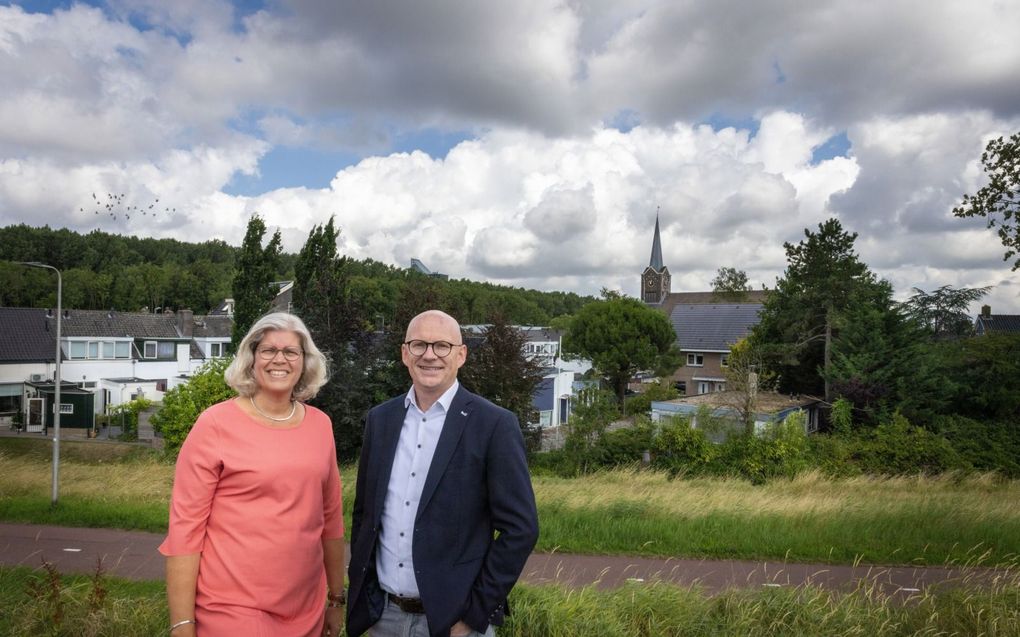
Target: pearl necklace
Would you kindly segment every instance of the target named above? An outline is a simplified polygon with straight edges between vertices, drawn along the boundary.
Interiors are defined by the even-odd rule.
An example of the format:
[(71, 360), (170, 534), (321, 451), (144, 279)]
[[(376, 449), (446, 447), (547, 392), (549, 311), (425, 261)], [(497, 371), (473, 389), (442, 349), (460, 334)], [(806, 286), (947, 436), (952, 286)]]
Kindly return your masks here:
[(296, 401), (291, 401), (292, 408), (289, 414), (284, 417), (274, 417), (262, 411), (254, 401), (253, 397), (249, 396), (249, 400), (252, 406), (256, 411), (259, 414), (265, 418), (277, 422), (282, 422), (290, 420), (294, 415), (296, 411)]

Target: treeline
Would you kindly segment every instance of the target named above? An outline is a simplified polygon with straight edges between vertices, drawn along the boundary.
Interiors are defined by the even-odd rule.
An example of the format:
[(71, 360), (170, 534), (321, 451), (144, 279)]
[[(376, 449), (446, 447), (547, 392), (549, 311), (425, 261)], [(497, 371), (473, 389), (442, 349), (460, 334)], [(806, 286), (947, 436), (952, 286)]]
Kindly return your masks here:
[[(188, 308), (202, 315), (231, 296), (239, 249), (216, 239), (195, 244), (174, 240), (122, 236), (96, 230), (83, 235), (67, 229), (37, 228), (22, 224), (0, 228), (0, 305), (11, 307), (43, 307), (56, 305), (56, 293), (50, 272), (17, 265), (22, 261), (39, 261), (60, 269), (63, 279), (63, 304), (64, 308), (129, 311)], [(360, 299), (367, 319), (386, 328), (394, 318), (401, 292), (410, 281), (425, 280), (443, 296), (445, 306), (465, 324), (486, 322), (497, 312), (510, 322), (521, 324), (546, 324), (555, 317), (572, 314), (592, 298), (564, 292), (545, 292), (459, 279), (446, 281), (428, 279), (411, 271), (374, 261), (346, 259), (344, 264), (353, 294)], [(275, 279), (294, 280), (296, 254), (281, 253)]]

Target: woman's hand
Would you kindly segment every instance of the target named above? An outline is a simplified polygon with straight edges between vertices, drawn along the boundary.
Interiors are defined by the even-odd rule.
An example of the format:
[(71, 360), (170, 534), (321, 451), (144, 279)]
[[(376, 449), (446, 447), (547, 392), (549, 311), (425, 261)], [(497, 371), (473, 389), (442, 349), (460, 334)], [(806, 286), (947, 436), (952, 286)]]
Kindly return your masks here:
[(343, 607), (333, 608), (328, 606), (325, 610), (325, 618), (322, 633), (322, 637), (340, 637), (343, 624)]

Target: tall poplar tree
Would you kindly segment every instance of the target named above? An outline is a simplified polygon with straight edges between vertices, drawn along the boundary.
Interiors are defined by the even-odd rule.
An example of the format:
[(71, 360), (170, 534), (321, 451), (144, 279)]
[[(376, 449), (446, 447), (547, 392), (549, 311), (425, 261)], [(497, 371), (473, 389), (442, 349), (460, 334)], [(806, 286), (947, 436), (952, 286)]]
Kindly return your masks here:
[(238, 345), (255, 321), (269, 311), (277, 291), (271, 284), (279, 268), (281, 249), (281, 239), (279, 231), (275, 232), (269, 242), (263, 248), (262, 241), (267, 229), (265, 223), (256, 212), (249, 221), (243, 243), (237, 258), (236, 269), (232, 290), (234, 301), (234, 319), (232, 335), (232, 347), (236, 351)]
[(296, 260), (293, 293), (293, 312), (303, 320), (311, 332), (314, 342), (330, 361), (330, 379), (311, 402), (330, 416), (333, 426), (338, 458), (344, 461), (355, 459), (362, 440), (362, 424), (364, 416), (375, 401), (371, 380), (373, 367), (378, 365), (378, 359), (372, 349), (370, 327), (361, 305), (351, 292), (348, 259), (340, 255), (337, 248), (339, 233), (332, 217), (325, 226), (314, 226)]

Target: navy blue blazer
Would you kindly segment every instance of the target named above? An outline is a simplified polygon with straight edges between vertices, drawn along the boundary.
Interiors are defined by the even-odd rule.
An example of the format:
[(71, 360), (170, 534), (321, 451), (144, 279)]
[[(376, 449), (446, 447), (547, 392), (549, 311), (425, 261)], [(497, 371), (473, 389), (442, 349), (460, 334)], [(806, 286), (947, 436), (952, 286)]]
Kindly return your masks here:
[[(432, 637), (447, 636), (452, 625), (461, 619), (478, 632), (484, 632), (490, 624), (499, 626), (508, 612), (506, 600), (538, 538), (537, 510), (526, 461), (524, 441), (514, 414), (460, 387), (447, 414), (426, 480), (417, 512), (412, 548), (416, 579)], [(349, 584), (347, 630), (351, 636), (361, 635), (380, 618), (386, 600), (376, 575), (376, 552), (381, 526), (381, 516), (399, 436), (405, 416), (404, 394), (372, 409), (367, 416), (358, 473), (350, 539)]]

